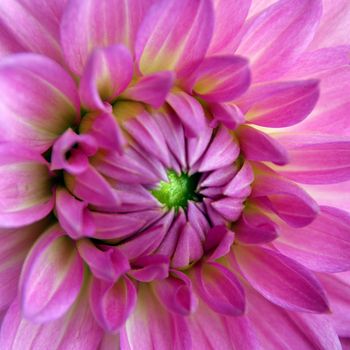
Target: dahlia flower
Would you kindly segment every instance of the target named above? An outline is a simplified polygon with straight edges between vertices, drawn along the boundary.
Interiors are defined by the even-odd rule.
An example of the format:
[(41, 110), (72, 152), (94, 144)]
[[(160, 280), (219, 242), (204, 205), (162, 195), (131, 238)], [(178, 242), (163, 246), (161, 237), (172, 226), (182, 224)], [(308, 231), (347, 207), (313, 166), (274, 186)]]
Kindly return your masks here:
[(350, 1), (344, 0), (82, 0), (0, 0), (0, 317), (1, 323), (0, 350), (92, 349), (164, 350), (173, 349), (251, 350), (256, 349), (350, 349), (350, 65)]

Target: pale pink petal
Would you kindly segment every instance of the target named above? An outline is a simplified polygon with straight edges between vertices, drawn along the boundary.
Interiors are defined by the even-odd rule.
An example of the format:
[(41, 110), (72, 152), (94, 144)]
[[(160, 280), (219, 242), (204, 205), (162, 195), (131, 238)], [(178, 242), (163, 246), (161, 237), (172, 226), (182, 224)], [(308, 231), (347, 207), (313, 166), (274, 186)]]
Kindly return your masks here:
[(163, 0), (156, 3), (147, 14), (139, 30), (135, 48), (136, 58), (139, 64), (139, 68), (143, 74), (147, 74), (167, 70), (174, 70), (178, 71), (186, 66), (186, 72), (203, 58), (208, 48), (212, 35), (214, 23), (214, 12), (212, 6), (211, 1), (207, 0), (199, 1), (185, 0), (181, 1), (171, 0)]
[(281, 235), (279, 239), (273, 243), (276, 247), (284, 254), (292, 258), (312, 270), (316, 271), (332, 273), (350, 270), (350, 216), (347, 212), (331, 207), (321, 207), (321, 212), (313, 222), (309, 225), (296, 231), (283, 224), (280, 225)]
[(214, 0), (215, 23), (213, 37), (208, 51), (210, 55), (225, 54), (231, 54), (235, 51), (237, 44), (237, 35), (245, 21), (249, 9), (252, 1), (250, 0), (238, 0), (234, 1), (228, 0)]
[(308, 116), (315, 106), (319, 96), (319, 88), (317, 80), (302, 80), (300, 81), (277, 82), (255, 85), (238, 101), (236, 101), (237, 104), (245, 114), (246, 122), (268, 127), (284, 127), (296, 124), (303, 120)]
[(121, 333), (121, 347), (127, 349), (146, 349), (169, 350), (167, 349), (177, 350), (190, 349), (192, 343), (189, 333), (186, 318), (177, 314), (170, 312), (162, 306), (153, 293), (150, 287), (145, 284), (141, 284), (138, 290), (138, 300), (136, 308), (127, 321), (125, 327)]
[(117, 332), (124, 324), (135, 306), (137, 298), (137, 293), (133, 282), (128, 277), (121, 277), (117, 282), (113, 283), (93, 278), (90, 287), (90, 307), (97, 321), (104, 330), (108, 332)]
[(186, 93), (181, 91), (169, 93), (167, 97), (167, 101), (174, 110), (181, 121), (184, 127), (186, 136), (191, 137), (197, 136), (203, 132), (207, 128), (207, 123), (203, 108), (199, 102), (194, 98)]
[(194, 273), (195, 275), (194, 282), (199, 295), (207, 305), (215, 311), (221, 314), (233, 316), (238, 316), (243, 314), (245, 309), (245, 297), (244, 290), (240, 283), (233, 273), (223, 266), (217, 263), (212, 262), (208, 263), (205, 263), (195, 269)]
[(96, 278), (111, 282), (117, 281), (119, 277), (129, 270), (130, 268), (129, 262), (122, 252), (116, 249), (106, 246), (97, 247), (94, 243), (87, 239), (82, 239), (77, 242), (77, 247), (80, 255), (88, 265), (92, 273)]
[(253, 78), (255, 81), (270, 80), (276, 79), (292, 66), (299, 56), (307, 47), (313, 38), (322, 13), (322, 1), (318, 0), (312, 0), (308, 1), (300, 0), (280, 0), (275, 3), (248, 21), (243, 28), (243, 38), (238, 49), (237, 53), (249, 58), (252, 63)]
[(285, 147), (272, 137), (265, 133), (254, 128), (247, 126), (240, 126), (237, 131), (237, 135), (239, 140), (240, 147), (243, 154), (246, 159), (256, 161), (269, 161), (279, 165), (285, 165), (289, 160), (289, 155)]
[(82, 104), (87, 108), (91, 110), (100, 110), (102, 111), (106, 109), (105, 102), (113, 103), (116, 98), (124, 91), (131, 81), (133, 73), (133, 66), (132, 57), (129, 51), (122, 45), (113, 45), (106, 48), (98, 48), (90, 55), (80, 81), (79, 90)]
[(324, 135), (312, 134), (314, 135), (304, 134), (281, 134), (277, 136), (277, 140), (288, 152), (290, 164), (282, 168), (275, 168), (280, 174), (295, 181), (308, 184), (328, 184), (346, 181), (350, 179), (350, 137), (345, 137)]
[(42, 56), (29, 54), (12, 55), (3, 59), (0, 65), (0, 125), (1, 139), (15, 141), (24, 144), (28, 147), (41, 152), (46, 150), (50, 147), (57, 136), (79, 119), (80, 111), (79, 100), (75, 83), (65, 70), (55, 62)]
[(328, 302), (324, 291), (317, 279), (307, 268), (293, 260), (279, 253), (272, 250), (256, 246), (241, 246), (233, 251), (234, 252), (241, 271), (250, 284), (267, 299), (280, 307), (294, 311), (300, 311), (318, 313), (323, 313), (329, 310)]
[(23, 314), (32, 321), (39, 322), (44, 322), (56, 319), (64, 315), (74, 302), (79, 294), (83, 279), (83, 263), (77, 251), (73, 242), (69, 239), (58, 225), (56, 225), (47, 230), (34, 245), (24, 264), (21, 275), (20, 284), (20, 291)]
[(137, 81), (136, 84), (130, 87), (123, 93), (123, 97), (129, 99), (146, 103), (156, 108), (160, 108), (164, 103), (167, 96), (173, 84), (174, 76), (172, 72), (168, 71), (163, 71), (144, 76)]
[(32, 349), (43, 350), (50, 349), (54, 350), (69, 349), (73, 349), (96, 350), (102, 338), (103, 334), (102, 330), (96, 323), (88, 305), (86, 292), (84, 292), (70, 310), (65, 316), (57, 320), (43, 324), (33, 323), (22, 317), (19, 303), (16, 299), (9, 309), (2, 325), (0, 337), (0, 345), (1, 349), (5, 350), (24, 349), (22, 350)]
[(59, 21), (63, 12), (66, 0), (59, 1), (55, 0), (5, 0), (0, 2), (0, 20), (1, 24), (0, 41), (0, 56), (18, 52), (29, 51), (41, 54), (49, 57), (61, 63), (63, 62), (61, 50), (59, 43)]
[(116, 44), (124, 44), (132, 53), (137, 30), (146, 12), (154, 0), (89, 0), (85, 1), (75, 0), (70, 0), (65, 10), (61, 24), (61, 41), (65, 57), (71, 69), (76, 73), (80, 75), (83, 71), (86, 63), (91, 52), (96, 48), (101, 47), (105, 47)]
[(54, 200), (51, 187), (52, 185), (47, 163), (41, 156), (16, 144), (10, 144), (4, 143), (0, 145), (0, 227), (18, 227), (33, 223), (43, 218), (50, 213), (54, 205)]
[(248, 62), (246, 59), (238, 56), (228, 56), (216, 56), (205, 58), (191, 76), (187, 77), (190, 85), (189, 88), (200, 97), (209, 102), (226, 102), (231, 101), (244, 93), (248, 88), (250, 84), (250, 72)]

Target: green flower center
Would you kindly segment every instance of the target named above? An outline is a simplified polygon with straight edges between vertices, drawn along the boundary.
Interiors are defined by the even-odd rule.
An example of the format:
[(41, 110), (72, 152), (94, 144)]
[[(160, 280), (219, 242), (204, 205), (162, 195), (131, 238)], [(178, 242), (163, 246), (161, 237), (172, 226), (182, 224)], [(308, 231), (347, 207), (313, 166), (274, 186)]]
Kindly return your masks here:
[(186, 209), (189, 200), (200, 201), (201, 197), (196, 191), (200, 176), (198, 173), (190, 176), (186, 173), (177, 174), (174, 170), (168, 170), (167, 174), (168, 178), (168, 182), (161, 181), (156, 188), (151, 191), (153, 195), (159, 202), (163, 204), (169, 209), (173, 208), (177, 211), (180, 207)]

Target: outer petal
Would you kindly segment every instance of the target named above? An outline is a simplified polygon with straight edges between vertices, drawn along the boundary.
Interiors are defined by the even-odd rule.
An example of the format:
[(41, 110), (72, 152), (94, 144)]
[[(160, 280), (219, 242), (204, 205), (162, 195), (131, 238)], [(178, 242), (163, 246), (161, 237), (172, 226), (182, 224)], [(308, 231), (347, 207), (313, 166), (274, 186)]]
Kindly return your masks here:
[(281, 252), (299, 262), (312, 270), (331, 273), (345, 271), (350, 269), (350, 215), (346, 212), (342, 210), (330, 207), (321, 207), (321, 212), (313, 222), (309, 225), (296, 231), (283, 224), (280, 225), (281, 233), (280, 238), (273, 243)]
[(136, 56), (140, 69), (143, 74), (147, 74), (165, 70), (174, 70), (178, 71), (184, 67), (191, 70), (195, 62), (203, 59), (209, 45), (213, 31), (214, 17), (211, 1), (205, 0), (200, 1), (186, 0), (181, 1), (171, 0), (162, 0), (153, 6), (146, 16), (139, 30), (135, 48)]
[(133, 310), (137, 299), (136, 289), (132, 281), (125, 277), (121, 277), (115, 284), (93, 278), (90, 291), (90, 307), (98, 323), (108, 332), (117, 332), (123, 325)]
[(61, 17), (66, 0), (59, 1), (55, 0), (6, 0), (0, 2), (0, 21), (1, 25), (0, 40), (0, 55), (24, 51), (30, 51), (42, 54), (54, 59), (59, 62), (63, 62), (59, 41), (59, 21)]
[(63, 317), (57, 320), (41, 325), (36, 323), (32, 323), (22, 317), (19, 303), (16, 299), (9, 309), (2, 325), (0, 337), (0, 347), (4, 350), (12, 350), (16, 349), (27, 350), (45, 350), (50, 349), (54, 350), (69, 349), (73, 349), (96, 350), (101, 340), (103, 333), (101, 329), (97, 324), (90, 310), (87, 300), (86, 292), (84, 292), (68, 313)]
[(78, 119), (79, 111), (79, 100), (73, 79), (56, 63), (47, 58), (33, 54), (20, 54), (10, 56), (2, 60), (0, 67), (0, 130), (2, 140), (11, 140), (22, 143), (37, 151), (45, 151), (51, 146), (56, 137), (62, 133), (68, 126), (73, 124)]
[(280, 0), (247, 22), (243, 30), (244, 35), (237, 52), (251, 59), (252, 63), (253, 78), (255, 81), (270, 80), (277, 78), (292, 66), (299, 56), (307, 47), (314, 35), (321, 16), (322, 8), (322, 2), (319, 0), (312, 0), (308, 1), (300, 0), (291, 1), (287, 0)]
[(51, 190), (51, 182), (48, 167), (45, 160), (40, 156), (18, 145), (4, 143), (0, 145), (0, 226), (5, 227), (17, 227), (29, 224), (39, 220), (48, 215), (53, 208), (54, 202)]
[(253, 86), (239, 101), (236, 101), (237, 104), (245, 114), (247, 122), (267, 127), (284, 127), (296, 124), (305, 119), (315, 106), (319, 96), (318, 80), (305, 80), (303, 81), (279, 82), (257, 85)]
[(29, 319), (36, 322), (43, 322), (56, 319), (62, 316), (70, 307), (74, 302), (78, 295), (83, 281), (83, 264), (81, 259), (77, 252), (73, 243), (69, 238), (64, 236), (64, 232), (56, 225), (44, 233), (34, 246), (31, 251), (26, 260), (21, 274), (20, 287), (22, 302), (23, 314)]
[(250, 246), (245, 248), (241, 247), (235, 249), (235, 255), (241, 271), (250, 284), (267, 299), (283, 308), (289, 309), (293, 311), (299, 311), (319, 313), (326, 312), (329, 310), (326, 296), (320, 284), (313, 274), (307, 269), (293, 260), (274, 251), (256, 246), (254, 247)]
[(62, 18), (61, 27), (61, 41), (66, 60), (73, 71), (78, 74), (82, 73), (90, 53), (97, 47), (104, 47), (116, 44), (123, 44), (132, 51), (136, 34), (140, 23), (149, 7), (155, 1), (151, 0), (89, 0), (85, 1), (75, 0), (70, 0)]
[(133, 73), (133, 66), (132, 57), (129, 51), (122, 45), (113, 45), (103, 49), (98, 48), (92, 53), (87, 62), (87, 64), (80, 82), (80, 95), (82, 103), (86, 108), (93, 110), (105, 110), (106, 108), (104, 102), (108, 102), (112, 103), (125, 89), (131, 81)]

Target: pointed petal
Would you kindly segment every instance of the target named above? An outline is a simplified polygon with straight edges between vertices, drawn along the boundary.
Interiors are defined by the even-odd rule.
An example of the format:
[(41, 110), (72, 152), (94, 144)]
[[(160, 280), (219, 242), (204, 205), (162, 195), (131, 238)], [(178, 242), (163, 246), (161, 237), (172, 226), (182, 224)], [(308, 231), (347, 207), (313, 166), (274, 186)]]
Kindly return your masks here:
[(197, 1), (185, 0), (180, 2), (175, 0), (162, 0), (153, 6), (147, 14), (139, 30), (135, 47), (136, 57), (140, 69), (143, 74), (148, 74), (165, 70), (174, 70), (178, 71), (185, 66), (192, 65), (203, 58), (206, 52), (210, 42), (213, 30), (214, 14), (210, 0)]
[(21, 299), (24, 316), (32, 321), (37, 322), (45, 322), (51, 320), (57, 319), (67, 312), (78, 296), (83, 280), (83, 263), (75, 248), (74, 244), (69, 238), (64, 236), (64, 233), (59, 226), (54, 226), (45, 232), (35, 244), (25, 261), (21, 276), (20, 285)]
[(329, 309), (325, 293), (321, 285), (312, 273), (306, 268), (295, 261), (275, 251), (257, 246), (239, 246), (235, 251), (235, 255), (241, 271), (250, 284), (267, 299), (273, 303), (287, 309), (294, 311), (321, 313), (327, 312)]

